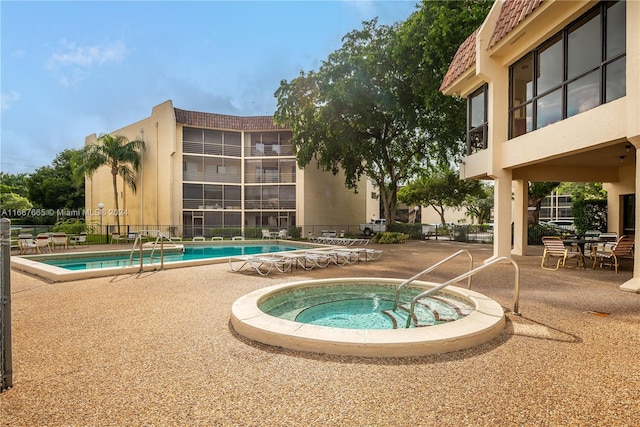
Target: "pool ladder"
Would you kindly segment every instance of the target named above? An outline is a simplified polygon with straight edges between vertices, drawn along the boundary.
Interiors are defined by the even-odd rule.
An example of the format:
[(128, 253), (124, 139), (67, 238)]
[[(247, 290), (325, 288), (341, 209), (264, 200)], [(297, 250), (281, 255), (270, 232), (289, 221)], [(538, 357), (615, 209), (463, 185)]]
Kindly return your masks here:
[[(156, 234), (156, 239), (153, 245), (150, 255), (150, 263), (153, 264), (153, 257), (159, 241), (160, 244), (160, 268), (163, 269), (164, 265), (164, 241), (165, 239), (172, 243), (173, 243), (172, 239), (164, 234), (158, 230), (147, 230), (146, 232), (147, 234), (152, 233)], [(138, 233), (135, 240), (130, 254), (129, 265), (132, 266), (133, 264), (133, 256), (136, 250), (136, 246), (139, 244), (140, 267), (139, 272), (143, 271), (143, 251), (142, 234)]]
[(473, 261), (472, 256), (468, 250), (461, 250), (448, 257), (408, 279), (399, 285), (396, 291), (396, 295), (393, 310), (397, 308), (399, 300), (399, 296), (401, 289), (408, 285), (422, 275), (432, 271), (439, 266), (459, 255), (466, 252), (471, 260), (471, 269), (467, 272), (460, 275), (448, 281), (421, 293), (412, 299), (407, 317), (406, 328), (410, 327), (411, 322), (415, 309), (415, 305), (419, 300), (440, 290), (452, 284), (468, 279), (468, 289), (470, 289), (472, 276), (481, 271), (493, 265), (503, 261), (508, 261), (513, 265), (515, 270), (514, 287), (514, 305), (513, 314), (520, 315), (519, 310), (519, 281), (520, 274), (519, 267), (513, 259), (505, 256), (493, 259), (480, 266), (473, 268)]

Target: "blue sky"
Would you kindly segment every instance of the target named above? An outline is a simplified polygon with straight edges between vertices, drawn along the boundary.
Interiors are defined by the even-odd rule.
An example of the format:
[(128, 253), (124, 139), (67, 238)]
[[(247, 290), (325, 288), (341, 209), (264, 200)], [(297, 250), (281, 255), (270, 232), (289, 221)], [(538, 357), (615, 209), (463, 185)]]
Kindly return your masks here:
[(283, 79), (290, 80), (298, 76), (300, 71), (317, 70), (330, 53), (340, 48), (344, 34), (362, 27), (362, 22), (378, 17), (381, 25), (404, 21), (416, 10), (417, 0), (321, 1), (112, 1), (104, 2), (82, 1), (5, 1), (0, 1), (0, 82), (1, 104), (0, 156), (1, 170), (7, 173), (30, 173), (42, 166), (51, 164), (57, 154), (68, 148), (81, 148), (87, 135), (107, 133), (149, 116), (153, 106), (171, 99), (175, 107), (188, 110), (245, 116), (273, 114), (277, 105), (273, 94)]

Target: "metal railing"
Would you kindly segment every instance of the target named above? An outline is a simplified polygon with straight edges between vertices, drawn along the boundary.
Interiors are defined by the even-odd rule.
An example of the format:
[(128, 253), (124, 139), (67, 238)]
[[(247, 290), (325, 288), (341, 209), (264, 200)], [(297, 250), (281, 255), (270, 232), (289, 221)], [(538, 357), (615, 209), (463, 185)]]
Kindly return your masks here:
[[(172, 243), (174, 243), (170, 237), (165, 235), (160, 230), (148, 230), (144, 233), (148, 236), (152, 234), (156, 234), (156, 238), (150, 252), (149, 256), (150, 260), (149, 261), (152, 266), (153, 264), (153, 259), (157, 245), (160, 243), (160, 269), (164, 269), (164, 243), (165, 239)], [(133, 266), (133, 256), (136, 250), (137, 245), (139, 244), (140, 269), (138, 271), (143, 272), (144, 255), (143, 250), (143, 244), (142, 240), (144, 235), (142, 233), (138, 233), (134, 241), (132, 249), (130, 254), (129, 265)]]
[(0, 247), (1, 271), (0, 280), (0, 354), (0, 392), (13, 387), (12, 354), (11, 296), (10, 256), (11, 252), (10, 241), (11, 239), (10, 220), (3, 217), (0, 221), (0, 238), (1, 242)]
[(470, 278), (477, 273), (501, 261), (508, 261), (515, 267), (514, 292), (514, 305), (513, 314), (520, 315), (519, 310), (519, 267), (515, 261), (508, 257), (498, 257), (486, 263), (452, 279), (442, 284), (423, 292), (412, 299), (406, 324), (406, 328), (410, 328), (411, 321), (417, 301), (442, 289), (454, 283), (456, 283), (466, 278)]
[[(470, 260), (470, 266), (469, 270), (473, 270), (473, 258), (471, 254), (468, 250), (463, 249), (458, 251), (444, 259), (417, 274), (401, 283), (398, 287), (396, 291), (393, 309), (394, 310), (397, 308), (399, 300), (401, 290), (419, 277), (432, 271), (436, 269), (436, 268), (463, 253), (465, 253), (469, 256)], [(471, 286), (471, 276), (469, 276), (468, 281), (468, 290)]]

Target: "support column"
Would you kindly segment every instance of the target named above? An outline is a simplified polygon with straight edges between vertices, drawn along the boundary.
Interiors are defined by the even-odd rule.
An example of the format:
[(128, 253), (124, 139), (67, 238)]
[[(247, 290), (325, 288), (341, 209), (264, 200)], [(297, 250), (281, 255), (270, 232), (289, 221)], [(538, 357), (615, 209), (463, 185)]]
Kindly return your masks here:
[[(640, 293), (640, 263), (638, 260), (640, 253), (640, 234), (636, 229), (635, 240), (633, 277), (629, 280), (620, 286), (620, 290), (631, 292)], [(640, 188), (640, 157), (636, 151), (635, 189), (637, 195), (637, 189)], [(640, 223), (640, 209), (638, 209), (638, 201), (636, 196), (635, 222), (637, 228)], [(628, 139), (637, 149), (640, 145), (640, 136)]]
[(511, 243), (512, 201), (512, 175), (511, 171), (502, 170), (498, 176), (494, 176), (494, 253), (491, 259), (504, 256), (511, 257)]
[(528, 234), (528, 181), (520, 180), (515, 180), (513, 183), (513, 190), (514, 194), (513, 207), (514, 234), (513, 247), (511, 251), (512, 255), (518, 255), (522, 256), (527, 254)]

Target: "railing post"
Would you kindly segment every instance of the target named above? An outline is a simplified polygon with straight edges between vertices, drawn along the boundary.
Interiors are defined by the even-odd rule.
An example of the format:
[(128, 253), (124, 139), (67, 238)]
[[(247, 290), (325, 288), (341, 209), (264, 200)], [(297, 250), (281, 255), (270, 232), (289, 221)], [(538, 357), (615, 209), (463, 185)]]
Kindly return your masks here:
[(0, 309), (0, 370), (1, 378), (0, 391), (13, 387), (12, 356), (12, 333), (11, 310), (11, 278), (10, 271), (11, 241), (11, 221), (6, 218), (0, 218), (0, 257), (2, 264), (0, 283), (1, 290), (0, 295), (1, 300)]

